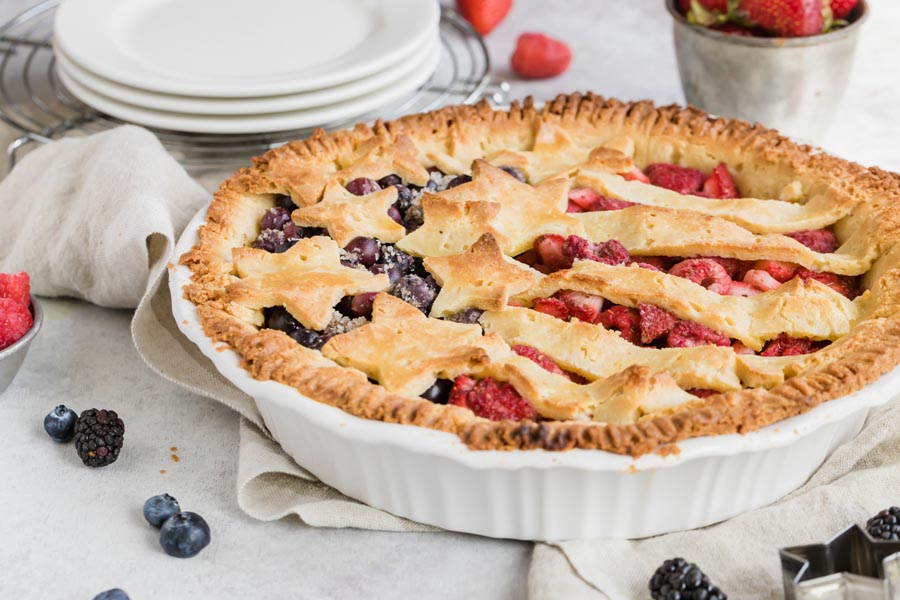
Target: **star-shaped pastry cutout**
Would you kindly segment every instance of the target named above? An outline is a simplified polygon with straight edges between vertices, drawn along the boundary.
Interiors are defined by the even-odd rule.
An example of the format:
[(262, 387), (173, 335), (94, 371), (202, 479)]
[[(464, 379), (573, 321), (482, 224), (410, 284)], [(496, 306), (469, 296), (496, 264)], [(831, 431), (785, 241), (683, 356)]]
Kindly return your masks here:
[(505, 256), (493, 235), (488, 233), (482, 235), (468, 251), (456, 255), (441, 257), (429, 257), (424, 259), (425, 268), (434, 276), (441, 289), (433, 304), (430, 315), (434, 317), (441, 317), (473, 307), (485, 310), (502, 310), (507, 304), (509, 297), (527, 290), (539, 278), (540, 274), (521, 263)]
[(251, 309), (282, 306), (304, 326), (316, 330), (324, 329), (331, 320), (333, 307), (345, 296), (366, 292), (379, 292), (389, 288), (389, 277), (384, 274), (372, 274), (364, 270), (345, 267), (340, 263), (339, 247), (332, 239), (322, 236), (302, 239), (284, 253), (276, 254), (257, 249), (243, 247), (233, 249), (234, 264), (241, 280), (228, 286), (226, 292), (228, 299)]
[(531, 151), (502, 150), (487, 157), (488, 162), (501, 166), (514, 166), (523, 171), (530, 182), (537, 183), (554, 176), (564, 174), (576, 166), (586, 161), (592, 148), (578, 145), (564, 129), (555, 123), (540, 120), (536, 128), (534, 141)]
[(342, 248), (357, 236), (371, 237), (390, 243), (400, 240), (406, 233), (404, 226), (393, 220), (388, 214), (389, 207), (397, 200), (398, 194), (396, 187), (392, 186), (368, 195), (356, 196), (338, 183), (331, 183), (327, 188), (321, 202), (295, 210), (292, 214), (292, 220), (299, 225), (322, 227), (326, 228), (331, 236)]
[[(371, 129), (365, 125), (359, 125), (355, 130), (327, 136), (324, 132), (318, 131), (309, 140), (294, 142), (254, 160), (255, 165), (264, 167), (266, 180), (270, 183), (270, 191), (289, 192), (297, 206), (307, 206), (319, 202), (329, 182), (343, 184), (358, 177), (368, 177), (376, 180), (391, 174), (398, 174), (404, 181), (423, 186), (429, 181), (429, 174), (418, 159), (415, 146), (405, 135), (393, 136), (381, 130), (373, 138)], [(317, 152), (315, 148), (325, 144), (335, 145), (338, 152), (333, 158), (330, 152)], [(360, 137), (371, 138), (361, 144), (355, 141)]]
[[(563, 179), (553, 179), (534, 186), (519, 181), (508, 173), (482, 160), (477, 160), (473, 165), (473, 181), (433, 195), (426, 194), (423, 199), (424, 225), (401, 240), (397, 245), (405, 251), (424, 256), (445, 256), (465, 251), (484, 233), (492, 233), (505, 254), (516, 255), (530, 248), (535, 238), (545, 233), (572, 234), (584, 234), (583, 224), (565, 212), (568, 204), (568, 182)], [(478, 203), (495, 204), (500, 208), (474, 206)]]
[(416, 308), (395, 297), (382, 293), (375, 298), (371, 323), (331, 338), (321, 350), (324, 355), (342, 365), (359, 369), (378, 382), (389, 391), (417, 396), (426, 391), (439, 377), (451, 379), (464, 372), (471, 372), (495, 357), (510, 353), (509, 347), (496, 335), (483, 336), (481, 326), (428, 318)]

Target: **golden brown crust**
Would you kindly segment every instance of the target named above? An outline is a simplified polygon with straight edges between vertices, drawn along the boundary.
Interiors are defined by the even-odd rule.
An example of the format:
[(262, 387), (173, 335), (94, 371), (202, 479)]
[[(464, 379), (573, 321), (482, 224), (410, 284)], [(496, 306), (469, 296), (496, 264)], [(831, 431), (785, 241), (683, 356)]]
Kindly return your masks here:
[[(797, 144), (768, 129), (735, 120), (712, 118), (692, 107), (656, 107), (650, 102), (625, 103), (588, 94), (557, 97), (538, 112), (530, 100), (499, 113), (485, 104), (449, 107), (425, 114), (329, 134), (318, 132), (311, 138), (270, 151), (225, 181), (216, 193), (196, 245), (180, 259), (194, 274), (184, 296), (196, 304), (206, 335), (233, 348), (254, 378), (283, 382), (307, 396), (363, 418), (428, 427), (454, 433), (473, 449), (597, 449), (636, 456), (690, 437), (755, 430), (857, 390), (900, 364), (900, 217), (900, 176), (874, 168), (868, 169)], [(289, 193), (301, 208), (320, 202), (328, 184), (362, 176), (377, 178), (394, 173), (421, 185), (427, 180), (426, 166), (435, 165), (446, 172), (467, 173), (474, 161), (503, 153), (505, 164), (538, 165), (529, 151), (590, 161), (591, 151), (601, 146), (612, 150), (593, 153), (594, 162), (602, 168), (622, 169), (633, 163), (674, 162), (708, 170), (721, 161), (735, 166), (734, 179), (749, 198), (821, 198), (821, 206), (844, 215), (834, 225), (845, 254), (874, 262), (862, 281), (869, 292), (857, 301), (863, 318), (838, 342), (787, 367), (793, 376), (774, 387), (733, 391), (689, 402), (664, 413), (651, 414), (631, 424), (617, 425), (582, 421), (494, 422), (474, 416), (469, 410), (389, 392), (352, 367), (342, 367), (317, 352), (303, 348), (281, 332), (257, 328), (234, 315), (225, 289), (237, 282), (230, 250), (247, 244), (257, 232), (250, 228), (272, 201), (272, 193)], [(499, 222), (480, 231), (493, 234), (501, 245), (521, 246)], [(456, 250), (464, 250), (478, 238), (477, 234)], [(492, 205), (486, 201), (472, 209), (484, 211)], [(743, 368), (752, 373), (755, 364), (749, 360)], [(533, 183), (546, 174), (534, 172)]]

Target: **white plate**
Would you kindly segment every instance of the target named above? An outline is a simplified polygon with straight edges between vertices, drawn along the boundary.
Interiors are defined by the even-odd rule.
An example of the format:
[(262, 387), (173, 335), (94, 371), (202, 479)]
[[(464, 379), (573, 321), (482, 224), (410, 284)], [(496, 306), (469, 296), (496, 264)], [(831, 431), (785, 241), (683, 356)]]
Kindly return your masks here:
[[(347, 495), (397, 515), (448, 529), (495, 537), (537, 540), (588, 538), (637, 538), (705, 526), (773, 502), (801, 485), (839, 445), (853, 438), (861, 430), (870, 409), (894, 397), (900, 385), (900, 366), (856, 393), (825, 403), (808, 412), (751, 433), (693, 438), (679, 443), (679, 454), (649, 454), (638, 459), (599, 451), (471, 451), (455, 435), (424, 428), (360, 419), (330, 406), (308, 399), (292, 388), (272, 381), (256, 381), (241, 367), (238, 355), (213, 343), (202, 331), (194, 304), (184, 298), (182, 289), (190, 280), (190, 270), (180, 264), (168, 272), (173, 312), (177, 325), (227, 379), (254, 398), (268, 428), (288, 454), (323, 481)], [(174, 262), (197, 241), (197, 228), (205, 222), (206, 207), (193, 218), (176, 246)]]
[(390, 104), (412, 94), (432, 76), (440, 59), (440, 45), (437, 52), (427, 59), (421, 70), (415, 72), (406, 79), (362, 97), (326, 106), (300, 110), (256, 115), (208, 115), (158, 111), (120, 102), (87, 88), (73, 79), (65, 71), (57, 71), (65, 87), (77, 98), (96, 109), (123, 120), (157, 128), (196, 133), (223, 134), (263, 133), (318, 126), (348, 120)]
[(439, 35), (427, 39), (408, 56), (404, 56), (398, 63), (367, 77), (342, 85), (296, 94), (251, 98), (221, 98), (172, 95), (146, 91), (117, 83), (101, 77), (85, 69), (76, 63), (57, 45), (54, 50), (58, 68), (84, 88), (116, 101), (149, 110), (209, 115), (254, 115), (297, 110), (332, 105), (360, 97), (394, 85), (401, 85), (404, 79), (414, 77), (421, 71), (426, 71), (438, 61), (442, 50)]
[(248, 2), (225, 0), (64, 0), (55, 14), (54, 39), (72, 59), (85, 68), (107, 79), (142, 89), (173, 94), (222, 97), (247, 97), (294, 93), (338, 85), (370, 75), (398, 61), (437, 32), (440, 15), (438, 0), (255, 0)]

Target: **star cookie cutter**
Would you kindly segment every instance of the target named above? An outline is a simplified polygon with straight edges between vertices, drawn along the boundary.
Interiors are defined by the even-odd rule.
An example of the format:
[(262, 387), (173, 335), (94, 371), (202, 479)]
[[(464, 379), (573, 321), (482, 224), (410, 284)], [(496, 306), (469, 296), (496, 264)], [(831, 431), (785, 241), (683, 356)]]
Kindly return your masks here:
[(785, 600), (900, 600), (900, 541), (876, 540), (862, 527), (855, 524), (839, 533), (826, 543), (780, 548)]

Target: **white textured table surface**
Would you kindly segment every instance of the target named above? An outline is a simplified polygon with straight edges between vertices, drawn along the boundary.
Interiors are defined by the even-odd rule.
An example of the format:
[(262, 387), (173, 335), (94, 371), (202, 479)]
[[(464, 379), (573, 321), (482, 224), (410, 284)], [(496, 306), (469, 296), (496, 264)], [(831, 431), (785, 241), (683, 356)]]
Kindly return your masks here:
[[(166, 598), (523, 598), (531, 545), (455, 534), (402, 534), (308, 528), (291, 519), (265, 524), (251, 520), (239, 511), (235, 499), (237, 417), (222, 406), (185, 392), (155, 376), (141, 361), (130, 343), (128, 312), (102, 309), (74, 301), (45, 301), (46, 321), (16, 382), (0, 399), (0, 599), (88, 599), (101, 590), (116, 586), (126, 589), (134, 600)], [(567, 39), (576, 56), (570, 72), (556, 80), (513, 84), (514, 98), (530, 93), (543, 100), (561, 91), (590, 90), (624, 99), (650, 98), (661, 103), (683, 101), (674, 60), (669, 19), (660, 0), (517, 0), (512, 13), (488, 40), (499, 77), (509, 77), (506, 65), (519, 31), (544, 31)], [(825, 144), (830, 151), (861, 162), (900, 171), (900, 78), (895, 74), (900, 52), (895, 32), (900, 28), (900, 5), (893, 0), (871, 0), (873, 15), (863, 34), (849, 91)], [(117, 409), (126, 421), (126, 447), (115, 466), (97, 471), (81, 466), (72, 447), (50, 443), (42, 429), (42, 416), (60, 401), (80, 410), (93, 406)], [(166, 491), (177, 497), (184, 508), (203, 514), (212, 527), (213, 544), (197, 558), (181, 561), (162, 554), (153, 531), (141, 519), (141, 505), (148, 496)], [(28, 0), (4, 0), (0, 5), (0, 22), (34, 2)], [(0, 130), (2, 146), (16, 135), (8, 128)], [(172, 446), (181, 460), (174, 463)]]

